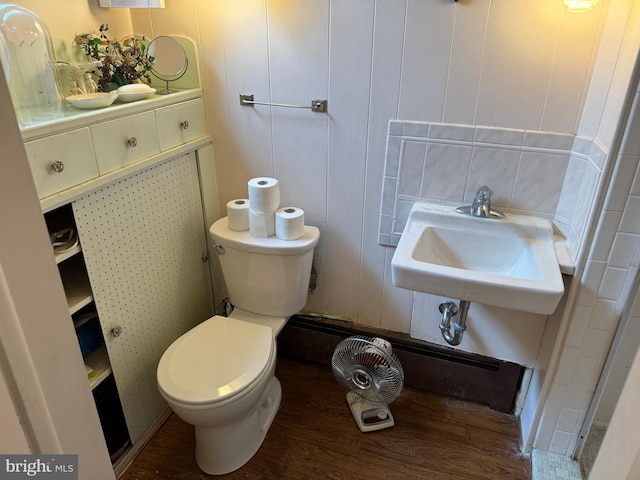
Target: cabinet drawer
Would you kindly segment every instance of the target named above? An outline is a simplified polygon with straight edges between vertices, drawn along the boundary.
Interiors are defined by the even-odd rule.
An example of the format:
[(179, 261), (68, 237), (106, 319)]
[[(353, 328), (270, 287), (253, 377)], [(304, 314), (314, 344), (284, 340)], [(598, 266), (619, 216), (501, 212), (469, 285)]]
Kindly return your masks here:
[(161, 152), (179, 145), (206, 135), (203, 100), (199, 99), (195, 99), (189, 101), (174, 105), (157, 109), (156, 114), (157, 126)]
[(43, 198), (98, 176), (98, 171), (89, 129), (84, 128), (32, 141), (25, 142), (25, 148), (29, 161), (39, 198)]
[(156, 132), (155, 116), (152, 111), (143, 113), (99, 124), (91, 127), (91, 132), (96, 154), (98, 168), (100, 175), (110, 172), (155, 154), (159, 153), (158, 136)]

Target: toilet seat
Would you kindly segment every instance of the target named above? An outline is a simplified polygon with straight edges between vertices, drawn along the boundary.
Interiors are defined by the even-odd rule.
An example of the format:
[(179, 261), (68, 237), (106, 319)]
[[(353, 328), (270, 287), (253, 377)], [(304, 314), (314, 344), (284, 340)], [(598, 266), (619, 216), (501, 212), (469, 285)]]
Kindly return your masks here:
[(274, 340), (271, 328), (221, 316), (214, 316), (189, 331), (176, 340), (164, 353), (159, 363), (157, 372), (158, 386), (167, 397), (184, 404), (200, 405), (220, 402), (243, 392), (260, 376), (267, 367), (273, 351)]

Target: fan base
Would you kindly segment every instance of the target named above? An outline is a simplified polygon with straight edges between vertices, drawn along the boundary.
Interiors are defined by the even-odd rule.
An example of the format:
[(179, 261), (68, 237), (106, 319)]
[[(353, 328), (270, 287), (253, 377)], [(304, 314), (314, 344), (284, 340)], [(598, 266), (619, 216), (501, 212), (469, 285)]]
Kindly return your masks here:
[(395, 425), (393, 417), (387, 404), (381, 403), (374, 403), (364, 399), (353, 392), (347, 392), (347, 401), (355, 421), (361, 431), (365, 433), (389, 428)]

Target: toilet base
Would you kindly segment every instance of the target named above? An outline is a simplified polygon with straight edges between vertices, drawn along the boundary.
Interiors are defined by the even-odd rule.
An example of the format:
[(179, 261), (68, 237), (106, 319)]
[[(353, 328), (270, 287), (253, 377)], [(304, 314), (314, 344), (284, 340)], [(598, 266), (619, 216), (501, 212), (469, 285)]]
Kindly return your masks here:
[(274, 376), (269, 382), (258, 404), (258, 408), (249, 416), (238, 422), (215, 428), (200, 426), (195, 426), (195, 456), (197, 464), (202, 471), (212, 475), (223, 475), (238, 469), (247, 463), (255, 454), (261, 446), (281, 404), (282, 390), (278, 379)]

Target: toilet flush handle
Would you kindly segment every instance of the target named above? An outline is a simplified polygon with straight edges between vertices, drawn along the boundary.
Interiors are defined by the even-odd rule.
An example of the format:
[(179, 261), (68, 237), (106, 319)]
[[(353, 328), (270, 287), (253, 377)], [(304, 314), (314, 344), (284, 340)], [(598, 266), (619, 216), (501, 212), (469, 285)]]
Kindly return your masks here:
[(226, 253), (225, 252), (224, 246), (216, 244), (214, 244), (213, 247), (216, 252), (218, 255), (222, 255)]

